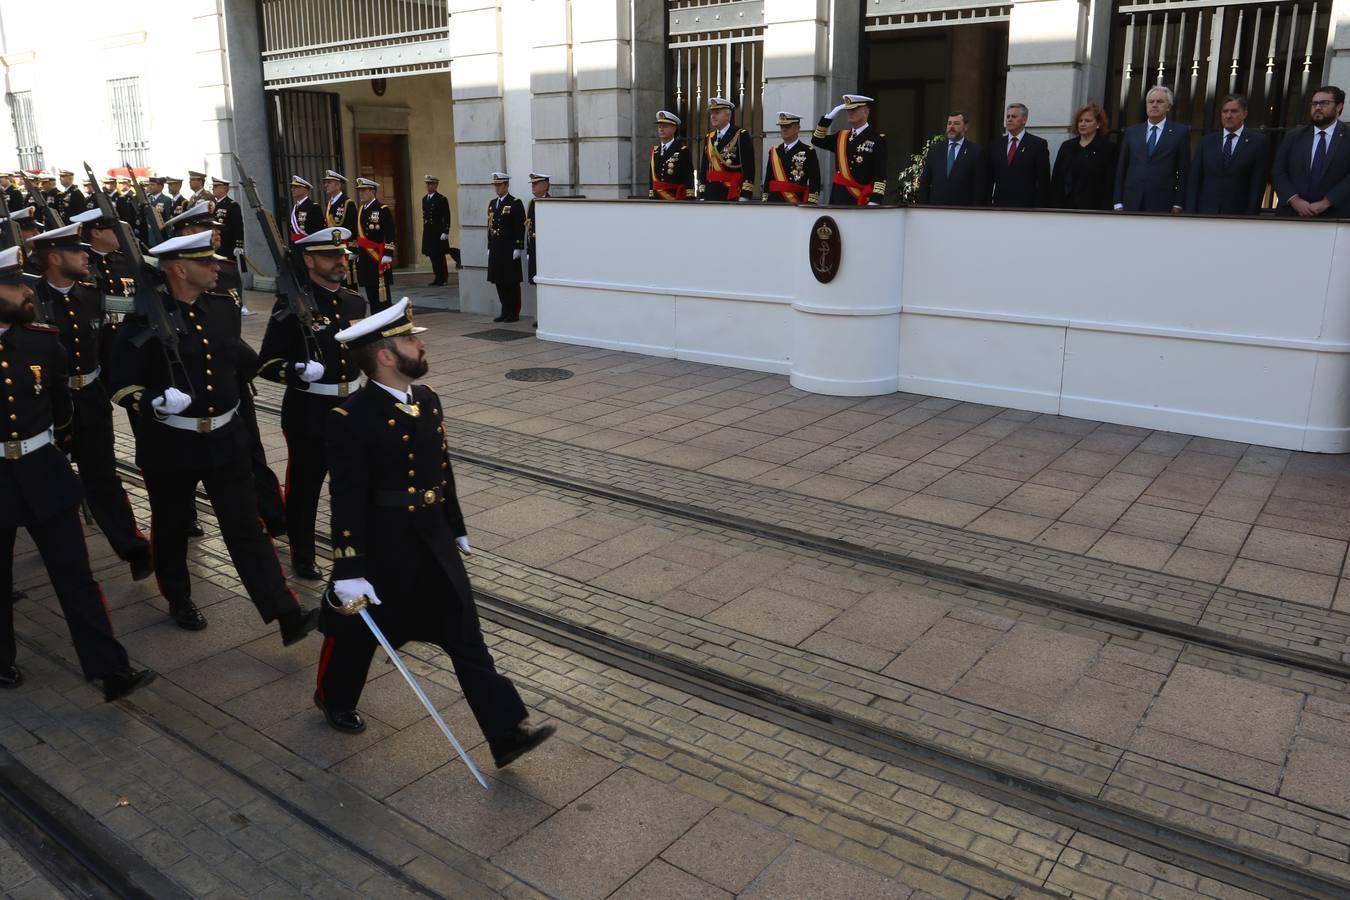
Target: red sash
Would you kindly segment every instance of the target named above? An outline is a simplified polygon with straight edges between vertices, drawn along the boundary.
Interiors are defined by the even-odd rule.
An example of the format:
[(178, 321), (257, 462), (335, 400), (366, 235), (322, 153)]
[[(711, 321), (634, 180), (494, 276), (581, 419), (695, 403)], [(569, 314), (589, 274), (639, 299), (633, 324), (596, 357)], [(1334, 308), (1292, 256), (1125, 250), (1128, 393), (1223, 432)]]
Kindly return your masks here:
[(866, 206), (873, 192), (872, 184), (862, 184), (853, 178), (847, 152), (847, 140), (850, 133), (850, 129), (843, 129), (838, 132), (836, 155), (838, 169), (833, 177), (833, 183), (845, 187), (849, 194), (853, 196), (859, 206)]
[(382, 273), (386, 267), (382, 262), (384, 254), (385, 243), (371, 240), (359, 235), (356, 241), (357, 246), (368, 255), (377, 266)]
[(785, 195), (784, 199), (791, 203), (801, 203), (808, 191), (808, 187), (788, 180), (780, 153), (776, 149), (770, 153), (770, 161), (773, 178), (769, 181), (768, 189), (772, 192), (777, 192)]
[(664, 200), (685, 200), (687, 195), (687, 187), (682, 184), (663, 181), (657, 178), (656, 171), (656, 155), (660, 145), (654, 145), (649, 156), (650, 180), (651, 188), (658, 198)]
[(726, 185), (728, 199), (735, 199), (739, 198), (745, 175), (739, 169), (733, 170), (727, 168), (715, 143), (715, 132), (709, 132), (705, 139), (705, 152), (711, 168), (706, 177), (707, 181), (719, 183)]

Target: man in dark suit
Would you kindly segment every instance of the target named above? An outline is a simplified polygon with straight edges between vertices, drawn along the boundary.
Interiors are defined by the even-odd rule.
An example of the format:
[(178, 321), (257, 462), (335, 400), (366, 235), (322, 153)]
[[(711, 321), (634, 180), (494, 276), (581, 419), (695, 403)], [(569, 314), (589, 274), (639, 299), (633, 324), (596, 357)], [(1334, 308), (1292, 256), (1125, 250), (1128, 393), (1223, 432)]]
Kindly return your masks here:
[(522, 275), (521, 258), (524, 248), (526, 211), (521, 201), (509, 193), (509, 174), (502, 172), (493, 172), (492, 181), (496, 196), (488, 201), (486, 216), (488, 236), (488, 256), (487, 281), (496, 285), (502, 312), (493, 322), (519, 322)]
[(1276, 215), (1287, 216), (1338, 218), (1350, 214), (1350, 129), (1338, 120), (1344, 108), (1345, 92), (1336, 86), (1321, 86), (1314, 91), (1310, 103), (1310, 124), (1288, 134), (1277, 151), (1272, 179), (1279, 201)]
[(1269, 163), (1269, 144), (1264, 134), (1244, 127), (1248, 112), (1248, 102), (1242, 95), (1233, 94), (1226, 97), (1220, 111), (1222, 129), (1203, 137), (1193, 159), (1187, 185), (1186, 211), (1214, 215), (1234, 215), (1253, 216), (1259, 213), (1266, 182)]
[(964, 111), (955, 111), (948, 115), (945, 132), (946, 141), (931, 148), (925, 158), (921, 172), (916, 199), (919, 204), (962, 206), (986, 205), (988, 196), (986, 184), (988, 169), (980, 147), (966, 139), (969, 117)]
[(1129, 127), (1122, 136), (1114, 192), (1114, 210), (1158, 212), (1180, 212), (1184, 206), (1190, 155), (1188, 127), (1168, 120), (1167, 116), (1172, 107), (1173, 95), (1169, 88), (1159, 85), (1150, 89), (1146, 97), (1146, 121)]
[(1006, 134), (1002, 140), (994, 142), (988, 149), (989, 173), (992, 205), (996, 207), (1038, 208), (1049, 206), (1050, 178), (1050, 163), (1048, 145), (1045, 140), (1025, 131), (1029, 113), (1025, 104), (1011, 103), (1005, 113)]
[(448, 199), (438, 191), (439, 178), (428, 174), (424, 179), (426, 193), (422, 199), (423, 220), (421, 246), (422, 254), (431, 259), (434, 275), (434, 279), (430, 286), (442, 286), (447, 284), (448, 270), (446, 259), (449, 249), (449, 233), (451, 222), (451, 215)]

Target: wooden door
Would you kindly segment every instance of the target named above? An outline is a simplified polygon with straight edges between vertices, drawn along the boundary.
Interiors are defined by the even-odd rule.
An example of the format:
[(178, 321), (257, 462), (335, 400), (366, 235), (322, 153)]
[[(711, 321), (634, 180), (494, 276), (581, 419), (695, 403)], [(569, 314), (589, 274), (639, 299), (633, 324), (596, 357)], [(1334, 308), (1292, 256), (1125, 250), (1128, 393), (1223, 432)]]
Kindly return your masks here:
[(410, 203), (405, 199), (411, 196), (408, 171), (407, 135), (363, 132), (358, 135), (359, 176), (376, 180), (380, 186), (377, 198), (390, 209), (396, 229), (396, 246), (398, 250), (395, 267), (414, 265), (418, 259), (418, 248), (412, 226)]

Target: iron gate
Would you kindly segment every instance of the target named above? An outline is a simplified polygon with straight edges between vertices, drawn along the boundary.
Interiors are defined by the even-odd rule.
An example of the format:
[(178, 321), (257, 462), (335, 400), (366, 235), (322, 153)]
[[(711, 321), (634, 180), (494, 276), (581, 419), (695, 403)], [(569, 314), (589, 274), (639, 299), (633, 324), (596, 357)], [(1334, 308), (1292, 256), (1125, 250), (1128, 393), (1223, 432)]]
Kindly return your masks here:
[(274, 163), (273, 167), (276, 210), (288, 210), (291, 204), (289, 182), (292, 175), (299, 175), (314, 184), (313, 197), (322, 203), (322, 180), (325, 170), (330, 169), (345, 174), (342, 152), (338, 95), (334, 93), (311, 91), (285, 90), (272, 92), (269, 113)]
[(111, 106), (115, 148), (118, 155), (118, 163), (140, 168), (148, 166), (148, 140), (145, 134), (143, 110), (140, 89), (140, 77), (134, 76), (108, 80), (111, 99)]
[(31, 91), (8, 93), (7, 100), (10, 108), (20, 168), (30, 170), (44, 168), (43, 150), (38, 140), (36, 123), (34, 116)]

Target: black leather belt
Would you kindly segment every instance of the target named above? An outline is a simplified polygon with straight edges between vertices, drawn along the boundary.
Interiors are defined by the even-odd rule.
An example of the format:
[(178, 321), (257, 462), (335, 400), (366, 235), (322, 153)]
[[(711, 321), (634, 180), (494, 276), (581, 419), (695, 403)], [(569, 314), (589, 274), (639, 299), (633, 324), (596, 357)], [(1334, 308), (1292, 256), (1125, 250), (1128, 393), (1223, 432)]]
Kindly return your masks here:
[(433, 488), (423, 489), (410, 487), (405, 491), (375, 491), (376, 506), (391, 508), (404, 507), (414, 508), (431, 507), (440, 504), (444, 499), (443, 488), (438, 486)]

